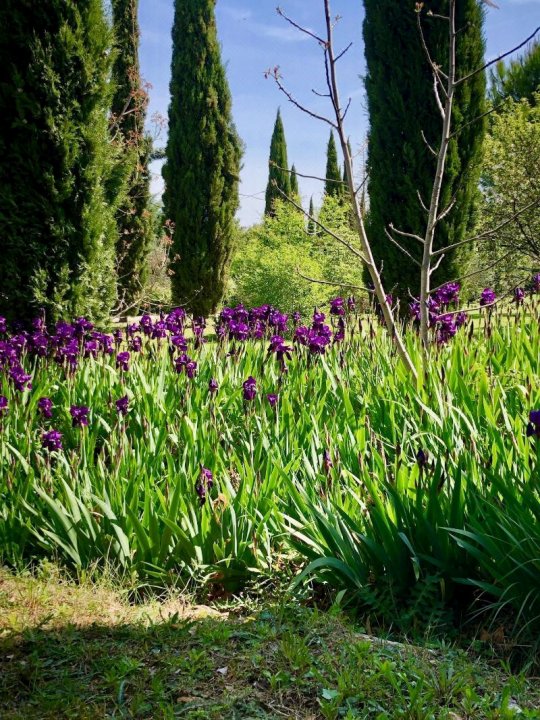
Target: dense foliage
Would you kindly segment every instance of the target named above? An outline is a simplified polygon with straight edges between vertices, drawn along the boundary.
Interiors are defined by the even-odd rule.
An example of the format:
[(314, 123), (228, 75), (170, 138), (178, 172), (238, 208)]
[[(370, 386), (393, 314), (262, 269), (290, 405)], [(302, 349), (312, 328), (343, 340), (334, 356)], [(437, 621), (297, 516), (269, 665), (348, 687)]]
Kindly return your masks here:
[[(408, 291), (418, 294), (419, 282), (417, 269), (384, 234), (391, 224), (399, 230), (424, 236), (426, 228), (426, 213), (421, 204), (429, 206), (437, 162), (426, 146), (426, 141), (436, 150), (440, 144), (442, 121), (433, 90), (433, 77), (422, 45), (413, 3), (397, 3), (393, 0), (365, 0), (364, 36), (367, 73), (365, 82), (370, 123), (368, 143), (369, 201), (369, 234), (378, 266), (383, 265), (383, 276), (387, 287), (404, 299), (408, 298)], [(484, 73), (478, 73), (458, 87), (452, 121), (454, 130), (460, 128), (459, 134), (451, 141), (441, 200), (441, 209), (447, 208), (455, 194), (456, 201), (452, 210), (439, 226), (435, 243), (437, 247), (461, 240), (473, 222), (485, 119), (466, 124), (483, 113), (486, 87)], [(463, 77), (482, 66), (484, 56), (483, 11), (477, 0), (463, 0), (456, 7), (458, 77)], [(446, 0), (431, 0), (423, 3), (422, 24), (426, 43), (434, 60), (447, 70), (448, 44), (448, 23), (440, 18), (429, 16), (429, 11), (445, 16)], [(460, 275), (456, 271), (457, 255), (449, 252), (434, 278), (435, 284)], [(417, 241), (399, 237), (400, 242), (417, 259), (421, 249)]]
[(238, 205), (238, 188), (241, 153), (241, 144), (231, 118), (231, 98), (224, 68), (221, 61), (216, 25), (214, 0), (178, 0), (175, 4), (171, 90), (167, 159), (163, 171), (165, 190), (163, 198), (164, 215), (174, 229), (171, 261), (173, 302), (186, 306), (197, 315), (206, 316), (215, 310), (225, 291), (228, 270), (233, 250), (234, 218)]
[[(217, 342), (205, 343), (201, 322), (190, 323), (181, 309), (155, 322), (149, 317), (111, 336), (96, 331), (85, 320), (59, 324), (51, 336), (38, 324), (33, 334), (4, 335), (0, 381), (1, 483), (0, 542), (3, 562), (20, 563), (36, 557), (58, 557), (76, 569), (109, 562), (143, 582), (167, 582), (180, 576), (238, 588), (257, 575), (273, 572), (290, 559), (310, 562), (296, 582), (317, 581), (344, 591), (347, 601), (405, 627), (417, 621), (447, 622), (470, 606), (474, 586), (514, 615), (521, 631), (538, 622), (540, 615), (540, 499), (537, 480), (540, 457), (540, 396), (537, 391), (540, 336), (536, 295), (527, 299), (527, 314), (520, 307), (503, 323), (486, 288), (483, 322), (443, 336), (430, 354), (431, 373), (417, 383), (396, 363), (390, 339), (355, 312), (355, 302), (336, 298), (327, 317), (318, 310), (307, 323), (268, 307), (224, 309), (216, 321)], [(458, 288), (450, 285), (433, 298), (434, 326), (450, 323), (452, 316), (444, 315), (456, 301)], [(415, 362), (421, 363), (422, 350), (414, 330), (405, 338)]]
[(517, 102), (523, 99), (527, 100), (531, 103), (538, 103), (537, 93), (540, 92), (540, 41), (532, 44), (523, 55), (512, 60), (507, 64), (502, 61), (498, 63), (495, 69), (490, 72), (491, 85), (489, 95), (493, 106), (497, 107), (508, 98)]
[(105, 317), (114, 303), (116, 286), (114, 254), (117, 234), (115, 219), (116, 208), (124, 193), (123, 181), (117, 177), (117, 154), (109, 139), (108, 114), (111, 97), (110, 75), (111, 71), (110, 32), (100, 0), (55, 0), (37, 4), (28, 0), (6, 0), (0, 6), (0, 236), (2, 240), (2, 261), (0, 265), (0, 310), (7, 316), (28, 319), (42, 307), (51, 319), (84, 312), (94, 317)]
[(272, 216), (275, 212), (276, 201), (283, 200), (283, 194), (290, 197), (292, 192), (291, 183), (291, 176), (288, 170), (289, 167), (288, 162), (287, 147), (283, 123), (280, 110), (278, 110), (271, 141), (269, 159), (269, 176), (266, 190), (265, 203), (265, 216)]
[(153, 233), (152, 215), (150, 209), (150, 183), (149, 160), (151, 152), (151, 141), (145, 133), (145, 124), (148, 95), (142, 85), (139, 64), (139, 43), (138, 0), (112, 0), (112, 4), (116, 54), (113, 69), (115, 88), (112, 105), (112, 133), (114, 141), (118, 133), (123, 146), (123, 162), (121, 166), (126, 174), (128, 190), (124, 201), (117, 211), (118, 235), (116, 258), (119, 297), (122, 305), (129, 305), (141, 297), (148, 274), (148, 254), (152, 245)]
[(483, 198), (479, 228), (481, 232), (496, 229), (495, 234), (484, 237), (480, 243), (475, 259), (478, 269), (488, 268), (487, 272), (481, 274), (482, 281), (495, 285), (498, 289), (507, 291), (522, 283), (532, 269), (540, 268), (540, 178), (538, 170), (540, 166), (540, 105), (537, 101), (532, 107), (526, 100), (515, 103), (509, 99), (504, 110), (492, 118), (487, 139), (483, 167)]

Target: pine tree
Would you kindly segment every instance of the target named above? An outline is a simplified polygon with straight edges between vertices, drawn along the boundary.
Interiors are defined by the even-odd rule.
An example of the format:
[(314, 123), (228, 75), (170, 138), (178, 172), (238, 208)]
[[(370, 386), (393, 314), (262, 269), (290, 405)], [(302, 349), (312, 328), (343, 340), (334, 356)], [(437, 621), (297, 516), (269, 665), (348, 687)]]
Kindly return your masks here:
[(119, 134), (123, 149), (123, 167), (127, 177), (128, 191), (124, 202), (118, 210), (117, 219), (119, 233), (116, 251), (119, 293), (123, 305), (131, 303), (141, 296), (147, 277), (147, 257), (151, 246), (153, 233), (152, 218), (149, 208), (150, 196), (150, 183), (149, 160), (152, 148), (150, 138), (144, 134), (148, 95), (142, 86), (139, 63), (139, 43), (138, 0), (112, 0), (116, 55), (113, 70), (115, 89), (112, 106), (114, 135)]
[(540, 90), (540, 42), (534, 42), (522, 56), (512, 60), (507, 64), (500, 60), (495, 69), (491, 71), (490, 76), (491, 85), (490, 90), (490, 100), (495, 107), (509, 97), (516, 101), (526, 98), (532, 105), (537, 103), (537, 94)]
[(317, 226), (313, 219), (311, 219), (315, 217), (314, 213), (315, 213), (313, 200), (312, 196), (310, 200), (309, 211), (309, 216), (307, 228), (307, 235), (315, 235), (317, 231)]
[[(421, 133), (435, 149), (440, 141), (441, 117), (433, 94), (433, 78), (420, 40), (414, 3), (404, 3), (397, 0), (365, 0), (364, 36), (367, 67), (366, 87), (370, 124), (368, 145), (369, 199), (369, 233), (377, 265), (382, 266), (386, 287), (396, 287), (397, 294), (407, 299), (409, 289), (414, 295), (419, 291), (418, 268), (387, 239), (385, 230), (391, 222), (398, 229), (423, 236), (426, 228), (426, 216), (418, 197), (419, 193), (425, 205), (429, 205), (436, 161), (427, 148)], [(485, 101), (485, 74), (479, 72), (468, 82), (461, 85), (456, 94), (452, 121), (453, 129), (463, 128), (450, 145), (440, 208), (447, 207), (455, 193), (456, 201), (452, 211), (437, 228), (436, 247), (462, 240), (474, 221), (485, 121), (467, 123), (483, 113)], [(458, 76), (464, 76), (482, 65), (484, 56), (483, 11), (477, 0), (460, 0), (456, 8)], [(422, 20), (427, 44), (434, 59), (443, 69), (447, 67), (448, 45), (448, 23), (438, 17), (430, 17), (424, 10)], [(464, 258), (454, 252), (448, 254), (433, 279), (434, 284), (459, 276), (457, 265)], [(424, 9), (444, 16), (448, 8), (448, 0), (426, 0)], [(414, 257), (419, 257), (422, 248), (415, 240), (399, 237), (400, 241)]]
[(298, 181), (295, 165), (293, 163), (291, 170), (290, 177), (290, 181), (291, 195), (294, 199), (298, 200), (300, 197)]
[(338, 162), (337, 148), (333, 131), (331, 130), (327, 148), (327, 160), (325, 178), (326, 178), (325, 187), (325, 196), (330, 196), (336, 198), (343, 197), (343, 189), (342, 178)]
[(111, 100), (111, 35), (100, 0), (50, 0), (40, 3), (29, 0), (3, 0), (0, 6), (0, 234), (2, 245), (2, 259), (0, 265), (0, 314), (27, 320), (41, 308), (45, 309), (49, 320), (85, 313), (95, 318), (107, 316), (115, 300), (114, 249), (117, 235), (115, 217), (116, 206), (121, 199), (121, 183), (116, 183), (117, 156), (110, 142), (108, 116)]
[(266, 194), (265, 214), (272, 216), (275, 200), (283, 200), (282, 192), (289, 197), (291, 194), (291, 178), (288, 169), (287, 148), (283, 123), (282, 120), (280, 110), (278, 109), (271, 142), (269, 161), (269, 177)]
[(242, 149), (231, 115), (231, 96), (220, 54), (215, 17), (215, 0), (176, 0), (173, 33), (173, 47), (169, 133), (166, 164), (163, 170), (165, 189), (163, 201), (165, 217), (174, 224), (171, 267), (173, 301), (186, 307), (196, 315), (207, 316), (214, 311), (224, 294), (234, 241), (240, 164)]

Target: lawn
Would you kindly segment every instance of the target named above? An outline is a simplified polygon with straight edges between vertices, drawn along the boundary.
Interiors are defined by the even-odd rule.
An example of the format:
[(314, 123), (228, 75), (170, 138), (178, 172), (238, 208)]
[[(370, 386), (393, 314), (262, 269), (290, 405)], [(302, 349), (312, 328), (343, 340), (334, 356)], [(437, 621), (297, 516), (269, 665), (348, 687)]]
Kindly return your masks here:
[(461, 719), (540, 718), (540, 688), (534, 678), (508, 674), (508, 666), (496, 657), (505, 658), (505, 647), (493, 647), (488, 634), (471, 644), (468, 653), (446, 643), (424, 642), (423, 647), (372, 637), (332, 607), (328, 613), (287, 600), (237, 599), (208, 606), (191, 605), (187, 596), (171, 592), (167, 598), (136, 605), (127, 603), (125, 591), (106, 582), (71, 584), (49, 565), (37, 577), (0, 571), (0, 704), (2, 720), (32, 720), (130, 718), (187, 718), (191, 720), (254, 719), (414, 718)]

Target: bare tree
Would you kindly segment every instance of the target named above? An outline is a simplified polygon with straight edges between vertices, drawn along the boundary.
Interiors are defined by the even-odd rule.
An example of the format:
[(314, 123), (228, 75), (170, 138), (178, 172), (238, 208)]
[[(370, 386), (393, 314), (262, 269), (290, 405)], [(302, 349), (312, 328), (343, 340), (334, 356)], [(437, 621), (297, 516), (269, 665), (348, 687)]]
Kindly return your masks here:
[[(441, 141), (437, 150), (427, 144), (427, 150), (436, 157), (436, 168), (429, 206), (425, 206), (419, 197), (427, 216), (425, 236), (405, 232), (391, 225), (386, 233), (388, 239), (399, 248), (408, 259), (419, 266), (421, 292), (420, 301), (420, 330), (424, 348), (429, 345), (429, 323), (428, 302), (431, 289), (431, 277), (442, 261), (446, 253), (464, 244), (491, 237), (497, 232), (497, 228), (434, 250), (437, 227), (453, 208), (455, 200), (451, 200), (447, 207), (441, 209), (441, 196), (450, 142), (465, 128), (452, 129), (452, 112), (457, 88), (502, 59), (524, 46), (539, 32), (539, 27), (522, 43), (463, 77), (458, 77), (458, 61), (456, 55), (456, 39), (462, 29), (456, 27), (456, 0), (449, 0), (448, 16), (436, 15), (437, 19), (448, 24), (448, 67), (444, 69), (433, 61), (422, 31), (421, 16), (424, 6), (421, 2), (416, 4), (419, 34), (433, 77), (434, 96), (441, 115)], [(336, 53), (334, 43), (334, 24), (337, 19), (332, 16), (330, 0), (323, 0), (326, 31), (324, 37), (300, 25), (287, 16), (280, 7), (276, 11), (294, 27), (317, 42), (323, 51), (327, 93), (313, 91), (316, 95), (329, 98), (334, 116), (327, 117), (306, 107), (285, 87), (278, 66), (267, 72), (267, 76), (272, 76), (280, 90), (293, 105), (310, 116), (326, 123), (337, 131), (344, 159), (345, 177), (352, 204), (354, 221), (358, 232), (360, 248), (352, 247), (334, 233), (329, 233), (348, 248), (367, 266), (374, 288), (374, 293), (381, 307), (385, 323), (395, 342), (399, 354), (408, 370), (416, 377), (417, 371), (404, 344), (402, 335), (384, 289), (380, 272), (376, 266), (364, 223), (362, 203), (359, 199), (360, 187), (355, 187), (353, 162), (345, 128), (345, 120), (351, 101), (342, 107), (337, 77), (337, 64), (352, 45), (347, 46), (343, 51)], [(422, 259), (420, 263), (392, 234), (415, 240), (422, 246)], [(517, 210), (503, 224), (515, 221), (521, 213), (531, 209), (531, 202)], [(476, 122), (498, 108), (491, 109), (469, 122)], [(490, 0), (477, 0), (492, 7), (498, 7)], [(316, 223), (321, 225), (298, 205), (293, 203)], [(539, 197), (533, 204), (540, 203)]]

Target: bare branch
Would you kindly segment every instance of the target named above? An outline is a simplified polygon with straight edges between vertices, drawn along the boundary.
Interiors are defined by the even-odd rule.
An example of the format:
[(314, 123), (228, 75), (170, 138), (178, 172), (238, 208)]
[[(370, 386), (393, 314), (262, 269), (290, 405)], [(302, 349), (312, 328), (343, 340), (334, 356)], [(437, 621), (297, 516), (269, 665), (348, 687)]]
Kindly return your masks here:
[(279, 187), (274, 180), (274, 185), (281, 196), (300, 211), (306, 217), (313, 222), (325, 232), (350, 250), (355, 255), (361, 259), (363, 263), (369, 266), (368, 260), (364, 257), (360, 251), (335, 233), (323, 224), (317, 219), (304, 210), (302, 206), (284, 192)]
[(443, 220), (451, 211), (454, 207), (456, 203), (456, 200), (455, 195), (454, 197), (449, 204), (437, 217), (436, 221), (437, 223)]
[(273, 77), (274, 80), (279, 89), (287, 98), (291, 103), (303, 112), (314, 118), (322, 121), (328, 124), (335, 129), (337, 129), (336, 123), (324, 116), (318, 114), (299, 103), (289, 91), (285, 88), (280, 79), (279, 72), (278, 73), (279, 68), (275, 68), (272, 70), (265, 71), (265, 77)]
[[(330, 182), (339, 185), (346, 185), (345, 181), (329, 178), (316, 176), (303, 174), (295, 170), (295, 174), (299, 177), (318, 180), (322, 182)], [(274, 161), (270, 161), (269, 165), (270, 164), (274, 167), (282, 171), (292, 174), (292, 169), (284, 168), (280, 166)]]
[(455, 84), (458, 86), (467, 81), (476, 75), (484, 71), (491, 66), (499, 62), (503, 59), (520, 49), (530, 42), (540, 30), (540, 26), (534, 30), (532, 34), (521, 43), (510, 50), (500, 55), (496, 58), (486, 63), (481, 67), (473, 71), (462, 78), (456, 80)]
[(456, 136), (466, 128), (482, 119), (483, 118), (497, 111), (502, 108), (505, 104), (509, 102), (510, 97), (506, 97), (502, 102), (467, 122), (462, 125), (450, 134), (450, 140)]
[(403, 231), (396, 228), (394, 226), (391, 222), (389, 226), (391, 230), (395, 232), (399, 235), (405, 237), (411, 238), (416, 240), (423, 244), (424, 241), (422, 237), (416, 234)]
[(306, 28), (298, 24), (286, 15), (286, 14), (279, 5), (276, 9), (277, 13), (297, 30), (309, 36), (318, 42), (322, 47), (326, 47), (327, 43), (325, 40)]
[(344, 121), (350, 108), (352, 100), (353, 99), (349, 98), (348, 101), (347, 105), (341, 116), (341, 120)]
[(439, 258), (439, 259), (435, 264), (435, 265), (430, 268), (429, 272), (430, 276), (436, 272), (443, 260), (445, 256), (443, 253)]
[(426, 139), (425, 134), (423, 130), (421, 130), (422, 139), (423, 139), (426, 146), (433, 156), (437, 157), (437, 153)]
[(435, 251), (432, 254), (433, 258), (463, 245), (480, 239), (494, 235), (498, 231), (512, 222), (520, 215), (540, 203), (540, 198), (537, 199), (525, 206), (494, 228), (485, 231), (475, 236), (468, 238)]
[(334, 62), (336, 62), (336, 63), (348, 52), (353, 45), (355, 43), (351, 42), (350, 42), (348, 46), (340, 53), (334, 58)]
[(393, 238), (386, 228), (384, 228), (385, 233), (390, 241), (403, 253), (411, 259), (416, 265), (421, 266), (421, 263), (405, 248)]
[(427, 213), (429, 213), (429, 209), (426, 206), (422, 198), (421, 194), (419, 190), (417, 190), (417, 196), (419, 200), (421, 206), (423, 210)]
[[(464, 280), (475, 276), (484, 272), (486, 272), (502, 262), (515, 252), (515, 250), (512, 250), (500, 257), (492, 263), (480, 269), (473, 271), (462, 276), (450, 282), (460, 282)], [(445, 286), (448, 283), (443, 283), (443, 284), (431, 290), (432, 294), (433, 293)]]
[(340, 287), (358, 290), (367, 292), (373, 294), (375, 291), (371, 289), (361, 286), (354, 285), (349, 283), (328, 281), (320, 279), (316, 279), (309, 277), (305, 275), (296, 267), (296, 271), (299, 276), (308, 281), (313, 283), (327, 285), (335, 287)]

